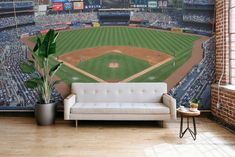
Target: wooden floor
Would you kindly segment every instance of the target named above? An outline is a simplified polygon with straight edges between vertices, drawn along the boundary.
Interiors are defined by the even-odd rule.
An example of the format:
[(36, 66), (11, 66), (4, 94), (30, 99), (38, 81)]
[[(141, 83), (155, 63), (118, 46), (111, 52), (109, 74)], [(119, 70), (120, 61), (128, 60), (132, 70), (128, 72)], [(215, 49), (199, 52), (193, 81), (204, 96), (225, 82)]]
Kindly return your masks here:
[(74, 124), (70, 122), (66, 122), (62, 120), (57, 120), (55, 126), (40, 127), (36, 125), (33, 118), (29, 117), (0, 117), (0, 157), (164, 157), (194, 157), (235, 157), (235, 135), (207, 118), (201, 118), (197, 119), (198, 135), (195, 142), (187, 132), (181, 140), (178, 136), (180, 123), (178, 119), (176, 122), (168, 122), (164, 123), (164, 128), (160, 128), (156, 122), (87, 122), (80, 122), (78, 129), (74, 128)]

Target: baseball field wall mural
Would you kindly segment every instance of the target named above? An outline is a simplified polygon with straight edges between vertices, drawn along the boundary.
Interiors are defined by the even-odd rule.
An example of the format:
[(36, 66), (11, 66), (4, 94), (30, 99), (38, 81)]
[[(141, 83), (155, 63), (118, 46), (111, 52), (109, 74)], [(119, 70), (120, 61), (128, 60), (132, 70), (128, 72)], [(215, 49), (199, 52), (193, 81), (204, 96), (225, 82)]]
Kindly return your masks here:
[[(197, 1), (191, 0), (181, 0), (177, 1), (165, 0), (155, 0), (153, 5), (148, 6), (148, 0), (145, 1), (118, 1), (123, 3), (122, 8), (118, 8), (115, 2), (115, 10), (108, 7), (112, 3), (108, 1), (102, 4), (100, 1), (84, 1), (84, 4), (98, 4), (101, 6), (92, 10), (85, 10), (82, 12), (69, 13), (65, 10), (58, 15), (58, 12), (45, 15), (36, 16), (32, 15), (17, 16), (18, 19), (26, 22), (16, 28), (13, 20), (13, 25), (6, 26), (6, 23), (1, 25), (0, 64), (0, 110), (33, 111), (39, 97), (36, 91), (26, 88), (24, 83), (30, 76), (21, 72), (21, 64), (32, 57), (31, 53), (36, 41), (37, 37), (44, 38), (45, 33), (50, 29), (56, 29), (59, 33), (56, 49), (58, 53), (50, 58), (50, 65), (52, 66), (59, 62), (64, 62), (57, 74), (57, 78), (63, 81), (53, 90), (53, 97), (55, 101), (62, 102), (58, 110), (63, 110), (62, 105), (63, 98), (69, 93), (71, 83), (78, 82), (166, 82), (168, 86), (168, 93), (177, 99), (177, 106), (181, 105), (188, 106), (190, 100), (196, 98), (202, 101), (199, 108), (205, 110), (210, 109), (210, 85), (213, 81), (214, 73), (214, 51), (215, 43), (213, 35), (213, 13), (214, 1), (210, 0)], [(32, 20), (35, 22), (28, 25), (27, 20)], [(11, 20), (6, 17), (3, 20)], [(34, 75), (40, 75), (39, 72)], [(153, 4), (153, 0), (149, 3)]]

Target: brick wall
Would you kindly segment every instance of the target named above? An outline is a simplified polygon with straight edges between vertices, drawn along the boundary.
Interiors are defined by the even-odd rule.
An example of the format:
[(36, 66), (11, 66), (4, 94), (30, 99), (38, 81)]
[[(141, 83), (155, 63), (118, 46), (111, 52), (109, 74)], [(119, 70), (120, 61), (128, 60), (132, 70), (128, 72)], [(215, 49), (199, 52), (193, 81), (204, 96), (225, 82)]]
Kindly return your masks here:
[[(216, 0), (215, 8), (216, 12), (216, 24), (215, 28), (216, 34), (215, 32), (216, 46), (216, 60), (215, 64), (216, 78), (215, 77), (216, 84), (213, 84), (211, 88), (211, 111), (214, 116), (218, 119), (225, 124), (230, 126), (235, 129), (235, 90), (228, 89), (228, 85), (230, 81), (229, 66), (230, 68), (229, 58), (230, 54), (229, 49), (229, 14), (230, 0), (225, 0), (225, 7), (224, 14), (225, 12), (225, 17), (223, 17), (223, 1), (221, 0)], [(221, 108), (217, 109), (218, 97), (218, 83), (222, 73), (223, 69), (223, 47), (225, 52), (224, 69), (224, 76), (222, 77), (221, 84), (224, 86), (221, 86), (219, 90), (220, 95), (219, 104), (220, 102), (220, 107)], [(223, 33), (225, 36), (223, 39)], [(223, 41), (224, 41), (224, 48), (223, 45)], [(223, 26), (224, 28), (224, 33), (223, 31)]]
[[(216, 74), (216, 81), (218, 82), (221, 76), (223, 69), (223, 50), (224, 48), (225, 53), (224, 57), (225, 57), (224, 63), (225, 65), (224, 74), (223, 78), (221, 82), (223, 84), (228, 84), (229, 82), (229, 23), (228, 19), (229, 7), (229, 1), (231, 0), (218, 0), (214, 1), (216, 2), (215, 8), (216, 12), (215, 17), (216, 15), (216, 24), (215, 28), (216, 34)], [(223, 1), (225, 1), (225, 3), (224, 18), (223, 16)], [(223, 49), (223, 41), (225, 42)], [(223, 38), (223, 33), (226, 36), (224, 37)], [(224, 32), (223, 30), (224, 28)]]
[(220, 87), (220, 107), (221, 108), (217, 109), (217, 104), (216, 106), (218, 99), (217, 95), (218, 96), (217, 90), (218, 88), (217, 84), (215, 84), (211, 86), (212, 92), (212, 98), (211, 103), (214, 105), (211, 105), (211, 110), (212, 114), (216, 117), (222, 122), (234, 128), (235, 126), (235, 90), (228, 89), (227, 87)]

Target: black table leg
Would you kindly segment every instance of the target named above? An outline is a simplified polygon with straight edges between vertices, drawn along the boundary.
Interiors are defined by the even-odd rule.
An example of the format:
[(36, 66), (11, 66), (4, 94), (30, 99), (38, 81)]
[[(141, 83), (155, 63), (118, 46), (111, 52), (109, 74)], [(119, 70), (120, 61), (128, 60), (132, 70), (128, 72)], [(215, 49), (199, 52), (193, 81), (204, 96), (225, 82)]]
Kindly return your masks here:
[(197, 134), (196, 127), (195, 118), (194, 116), (193, 118), (193, 122), (195, 137)]
[(194, 131), (191, 130), (189, 126), (189, 117), (187, 117), (187, 127), (182, 133), (183, 127), (183, 116), (181, 116), (181, 117), (180, 132), (179, 137), (182, 138), (186, 132), (188, 130), (190, 133), (193, 139), (196, 140), (196, 137), (197, 133), (196, 128), (195, 117), (191, 117), (193, 118), (193, 123)]
[(181, 116), (180, 131), (179, 136), (181, 138), (182, 138), (182, 134), (183, 124), (183, 116)]

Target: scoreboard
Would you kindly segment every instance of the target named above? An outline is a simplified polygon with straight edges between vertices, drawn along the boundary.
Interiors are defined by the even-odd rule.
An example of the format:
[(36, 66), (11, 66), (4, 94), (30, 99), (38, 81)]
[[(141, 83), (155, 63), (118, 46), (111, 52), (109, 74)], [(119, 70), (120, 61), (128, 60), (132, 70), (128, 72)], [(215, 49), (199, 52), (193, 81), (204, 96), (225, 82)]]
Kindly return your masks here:
[(97, 9), (101, 8), (100, 0), (51, 0), (52, 4), (52, 10), (57, 12), (60, 11), (71, 11), (82, 10)]
[(130, 0), (130, 7), (133, 8), (147, 8), (148, 6), (148, 0)]
[(86, 10), (90, 10), (104, 8), (145, 8), (155, 9), (158, 8), (164, 8), (168, 6), (168, 0), (51, 0), (52, 4), (53, 11), (67, 11)]

